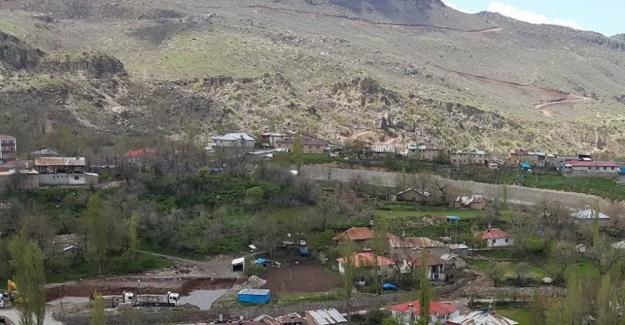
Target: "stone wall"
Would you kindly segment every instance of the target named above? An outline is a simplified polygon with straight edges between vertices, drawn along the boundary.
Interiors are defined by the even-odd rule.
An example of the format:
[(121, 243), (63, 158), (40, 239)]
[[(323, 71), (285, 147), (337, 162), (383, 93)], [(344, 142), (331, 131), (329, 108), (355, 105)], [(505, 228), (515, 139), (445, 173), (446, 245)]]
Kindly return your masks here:
[[(555, 201), (559, 201), (568, 206), (575, 209), (580, 209), (587, 205), (592, 206), (598, 199), (602, 210), (608, 209), (611, 202), (596, 196), (579, 193), (524, 187), (512, 185), (508, 185), (508, 200), (523, 202), (539, 203), (544, 200)], [(396, 187), (396, 183), (401, 173), (384, 172), (358, 169), (349, 169), (335, 168), (320, 166), (301, 166), (301, 175), (312, 179), (323, 180), (333, 180), (343, 182), (347, 182), (353, 179), (363, 179), (372, 184), (389, 187)], [(492, 199), (502, 199), (504, 190), (502, 185), (448, 179), (437, 176), (433, 176), (435, 180), (454, 187), (466, 189), (474, 193), (482, 194)]]

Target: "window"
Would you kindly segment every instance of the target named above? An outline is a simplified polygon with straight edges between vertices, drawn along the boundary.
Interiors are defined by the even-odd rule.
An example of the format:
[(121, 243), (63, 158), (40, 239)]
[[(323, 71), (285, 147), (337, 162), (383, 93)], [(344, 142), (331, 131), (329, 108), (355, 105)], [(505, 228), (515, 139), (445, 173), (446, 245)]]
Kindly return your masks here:
[(607, 167), (603, 167), (603, 170), (607, 170)]
[(75, 181), (76, 180), (79, 180), (81, 178), (78, 176), (74, 176)]
[(591, 170), (591, 167), (588, 167), (588, 170)]
[(509, 241), (509, 239), (506, 238), (505, 241), (507, 244)]
[(495, 244), (496, 242), (496, 241), (494, 238), (492, 241), (493, 246)]
[(614, 170), (615, 168), (616, 167), (611, 167), (611, 170)]

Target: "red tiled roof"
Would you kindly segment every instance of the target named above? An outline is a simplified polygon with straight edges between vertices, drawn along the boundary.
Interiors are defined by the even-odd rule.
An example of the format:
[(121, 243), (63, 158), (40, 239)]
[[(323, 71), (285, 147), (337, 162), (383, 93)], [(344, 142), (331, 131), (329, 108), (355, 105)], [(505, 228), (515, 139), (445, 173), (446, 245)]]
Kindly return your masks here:
[[(352, 262), (355, 267), (368, 266), (374, 266), (375, 262), (374, 255), (369, 252), (365, 252), (361, 253), (355, 253), (352, 257)], [(382, 256), (377, 255), (377, 266), (387, 266), (394, 265), (395, 261), (389, 258)], [(340, 263), (345, 263), (346, 259), (342, 257), (336, 260)]]
[[(443, 260), (437, 255), (430, 253), (426, 253), (427, 260), (428, 266), (440, 265), (444, 265), (445, 261)], [(421, 265), (421, 255), (420, 253), (418, 254), (410, 257), (411, 262), (412, 262), (415, 267), (420, 267)]]
[(569, 164), (573, 167), (613, 167), (618, 168), (619, 166), (615, 162), (609, 161), (565, 161), (565, 164)]
[[(446, 303), (435, 301), (430, 301), (430, 315), (447, 315), (455, 312), (459, 308), (451, 303)], [(419, 301), (418, 300), (409, 302), (391, 306), (387, 309), (403, 313), (408, 313), (411, 303), (414, 308), (415, 315), (419, 315), (420, 309)]]
[(490, 228), (483, 232), (481, 238), (486, 240), (489, 239), (508, 238), (509, 236), (506, 232), (500, 229), (496, 228)]
[(367, 240), (372, 238), (372, 232), (370, 228), (366, 227), (351, 227), (344, 232), (334, 237), (334, 240), (341, 240), (346, 238), (352, 240)]

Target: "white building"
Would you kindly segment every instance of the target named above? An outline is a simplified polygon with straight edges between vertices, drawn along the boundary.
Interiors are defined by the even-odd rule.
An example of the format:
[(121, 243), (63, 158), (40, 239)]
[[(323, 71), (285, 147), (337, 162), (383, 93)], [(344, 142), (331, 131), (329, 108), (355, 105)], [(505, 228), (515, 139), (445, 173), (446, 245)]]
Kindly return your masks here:
[(578, 221), (586, 222), (590, 222), (595, 218), (597, 218), (600, 223), (604, 223), (610, 220), (610, 217), (598, 211), (593, 210), (593, 209), (588, 208), (584, 210), (578, 210), (572, 213), (571, 212), (571, 217), (575, 218), (577, 222)]
[(490, 228), (482, 233), (481, 238), (487, 242), (487, 247), (493, 248), (498, 247), (506, 247), (514, 245), (513, 237), (512, 239), (509, 234), (502, 230), (497, 228)]
[(35, 165), (36, 169), (39, 174), (39, 185), (78, 185), (97, 184), (98, 178), (97, 174), (86, 172), (86, 161), (84, 157), (40, 157), (35, 159)]
[(216, 147), (233, 148), (247, 148), (251, 149), (254, 148), (255, 142), (254, 138), (245, 133), (228, 133), (224, 135), (216, 136), (211, 138), (212, 142), (214, 143)]
[[(388, 309), (393, 317), (399, 320), (402, 325), (410, 325), (415, 324), (419, 317), (420, 312), (419, 301), (413, 301), (391, 306)], [(430, 315), (428, 324), (436, 324), (437, 322), (444, 323), (449, 320), (459, 316), (459, 311), (458, 307), (450, 303), (447, 303), (435, 301), (430, 301)]]

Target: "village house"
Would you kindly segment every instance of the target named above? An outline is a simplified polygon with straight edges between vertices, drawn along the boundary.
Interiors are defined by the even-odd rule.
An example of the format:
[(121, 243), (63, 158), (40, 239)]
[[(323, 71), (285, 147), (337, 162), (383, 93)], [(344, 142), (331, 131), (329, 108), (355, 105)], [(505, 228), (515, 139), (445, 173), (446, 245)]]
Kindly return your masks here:
[(0, 171), (0, 192), (10, 189), (15, 189), (24, 190), (35, 189), (39, 188), (39, 176), (37, 171), (33, 169), (13, 169), (6, 171)]
[(376, 157), (381, 158), (391, 156), (389, 157), (394, 157), (402, 154), (402, 150), (401, 148), (394, 145), (388, 144), (375, 144), (370, 146), (369, 151), (373, 157)]
[[(392, 267), (395, 265), (395, 261), (387, 257), (382, 256), (378, 255), (377, 256), (370, 252), (363, 252), (359, 253), (354, 253), (351, 257), (351, 264), (356, 268), (372, 268), (376, 267), (384, 272), (389, 273), (392, 271)], [(337, 258), (339, 272), (341, 275), (345, 274), (345, 264), (349, 262), (347, 258), (343, 257)]]
[(452, 253), (448, 253), (440, 256), (440, 257), (445, 263), (445, 268), (449, 268), (452, 267), (458, 270), (460, 270), (465, 269), (467, 265), (466, 261), (457, 254)]
[(485, 325), (518, 325), (519, 323), (515, 321), (502, 316), (494, 312), (487, 310), (479, 310), (467, 314), (456, 317), (447, 321), (446, 325), (478, 325), (476, 324)]
[(455, 201), (451, 203), (453, 208), (468, 208), (478, 210), (482, 210), (486, 207), (487, 201), (486, 197), (479, 194), (475, 194), (471, 196), (460, 196), (456, 197)]
[(431, 193), (427, 190), (421, 189), (414, 187), (410, 187), (400, 192), (395, 195), (395, 200), (405, 202), (420, 202), (431, 196)]
[(309, 325), (340, 325), (348, 323), (346, 318), (335, 308), (319, 310), (314, 310), (306, 311), (305, 318)]
[(64, 235), (60, 235), (54, 236), (49, 245), (46, 246), (47, 253), (50, 253), (56, 255), (74, 256), (81, 251), (82, 247), (83, 240), (80, 235), (76, 234), (68, 234)]
[[(437, 254), (429, 253), (425, 253), (426, 257), (426, 262), (428, 267), (427, 276), (429, 280), (434, 281), (445, 281), (445, 262)], [(400, 267), (400, 272), (406, 274), (416, 270), (420, 268), (422, 264), (422, 257), (420, 252), (418, 252), (413, 255), (407, 258), (403, 258), (403, 263)]]
[(481, 233), (480, 238), (486, 241), (487, 247), (491, 248), (502, 247), (508, 247), (513, 245), (514, 241), (509, 234), (502, 230), (498, 228), (490, 228)]
[(17, 149), (16, 138), (12, 136), (0, 134), (0, 164), (6, 161), (13, 160), (17, 159)]
[(477, 149), (473, 150), (468, 150), (465, 149), (461, 150), (453, 150), (449, 151), (449, 163), (457, 165), (486, 165), (486, 155), (485, 151)]
[(576, 222), (591, 223), (596, 217), (600, 223), (604, 223), (608, 222), (611, 218), (607, 215), (586, 206), (586, 209), (582, 210), (576, 210), (569, 215), (574, 218)]
[(236, 148), (253, 149), (255, 145), (255, 139), (247, 134), (245, 133), (228, 133), (223, 135), (212, 137), (211, 140), (214, 144), (215, 147), (226, 148)]
[(389, 238), (389, 243), (390, 255), (396, 257), (409, 256), (413, 254), (418, 250), (425, 250), (430, 253), (441, 254), (448, 253), (449, 249), (444, 243), (425, 237), (402, 237), (391, 235)]
[(414, 159), (428, 161), (432, 161), (437, 158), (441, 158), (444, 153), (444, 149), (437, 147), (432, 146), (428, 146), (424, 144), (409, 144), (407, 154), (408, 157)]
[(39, 183), (41, 185), (79, 185), (96, 184), (99, 176), (96, 174), (86, 172), (86, 161), (84, 157), (41, 157), (39, 158), (35, 158), (35, 167), (38, 173)]
[(302, 153), (307, 154), (320, 154), (324, 153), (327, 145), (327, 141), (314, 137), (310, 135), (299, 132), (290, 132), (290, 133), (283, 135), (283, 137), (277, 139), (273, 138), (274, 146), (275, 148), (288, 150), (289, 152), (293, 150), (293, 145), (299, 135), (300, 139), (301, 137)]
[(334, 241), (341, 241), (346, 239), (354, 241), (356, 243), (368, 243), (372, 237), (372, 232), (371, 228), (367, 227), (352, 227), (338, 235), (333, 238)]
[(565, 161), (562, 170), (564, 176), (598, 177), (617, 177), (620, 170), (619, 166), (615, 162), (609, 161), (578, 161)]
[(287, 134), (278, 132), (268, 132), (261, 134), (261, 141), (263, 145), (270, 147), (277, 147), (276, 142), (276, 141), (281, 140), (283, 140), (286, 136), (287, 138)]
[(452, 244), (447, 246), (450, 248), (451, 252), (460, 256), (468, 256), (468, 251), (469, 247), (467, 245), (463, 244)]
[(56, 151), (50, 148), (45, 148), (29, 153), (30, 159), (33, 159), (37, 157), (57, 157), (61, 155)]
[[(413, 325), (419, 320), (420, 310), (420, 306), (419, 301), (413, 301), (387, 307), (391, 311), (391, 315), (399, 321), (403, 325)], [(430, 315), (428, 325), (435, 324), (438, 322), (443, 323), (450, 319), (460, 316), (458, 307), (450, 303), (435, 301), (430, 301)]]
[(540, 151), (533, 151), (525, 149), (518, 149), (514, 150), (511, 150), (508, 155), (508, 163), (515, 166), (520, 164), (526, 162), (535, 167), (541, 167), (545, 166), (546, 162), (546, 156), (544, 152)]

